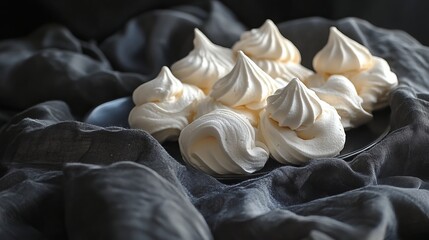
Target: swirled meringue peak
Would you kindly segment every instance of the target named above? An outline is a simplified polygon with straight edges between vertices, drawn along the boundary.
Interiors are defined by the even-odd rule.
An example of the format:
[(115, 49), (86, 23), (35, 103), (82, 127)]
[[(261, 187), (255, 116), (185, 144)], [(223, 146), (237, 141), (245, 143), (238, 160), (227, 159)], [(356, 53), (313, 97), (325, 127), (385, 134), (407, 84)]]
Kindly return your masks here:
[(336, 109), (341, 118), (341, 122), (343, 126), (346, 130), (357, 127), (368, 122), (372, 119), (372, 114), (364, 110), (362, 106), (363, 101), (361, 97), (359, 97), (354, 86), (351, 81), (344, 76), (340, 75), (333, 75), (328, 78), (325, 84), (319, 87), (314, 88), (310, 89), (313, 90), (321, 100), (325, 101)]
[(213, 44), (200, 30), (196, 29), (194, 31), (195, 35), (193, 43), (194, 43), (194, 49), (189, 54), (172, 65), (171, 70), (174, 75), (183, 82), (186, 83), (195, 85), (202, 89), (205, 93), (209, 92), (214, 82), (225, 75), (233, 68), (234, 64), (232, 50)]
[(239, 114), (229, 110), (223, 109), (218, 109), (197, 119), (183, 129), (179, 137), (179, 144), (182, 155), (185, 161), (192, 166), (210, 174), (248, 174), (256, 171), (262, 168), (268, 159), (269, 155), (264, 144), (255, 140), (255, 131), (248, 121)]
[(295, 78), (285, 87), (276, 91), (276, 93), (268, 98), (268, 103), (266, 110), (270, 115), (270, 117), (278, 123), (280, 127), (288, 127), (293, 130), (301, 129), (313, 125), (315, 121), (322, 112), (322, 107), (321, 102), (314, 92), (308, 89), (299, 79)]
[(134, 90), (133, 95), (133, 100), (136, 105), (140, 105), (149, 102), (154, 102), (173, 101), (177, 98), (181, 96), (183, 91), (183, 86), (182, 82), (175, 77), (168, 68), (164, 66), (156, 78), (141, 85)]
[(192, 118), (194, 113), (194, 108), (197, 102), (205, 96), (203, 92), (195, 86), (186, 84), (182, 84), (179, 80), (175, 78), (167, 67), (163, 67), (157, 77), (151, 81), (143, 84), (136, 89), (133, 93), (133, 100), (136, 105), (130, 112), (128, 120), (131, 127), (145, 130), (160, 142), (167, 140), (176, 140), (180, 132), (189, 122)]
[(282, 163), (302, 164), (310, 159), (337, 156), (344, 147), (345, 141), (345, 133), (338, 114), (336, 110), (331, 106), (318, 98), (316, 94), (303, 85), (298, 79), (293, 79), (285, 88), (280, 90), (274, 95), (268, 99), (268, 104), (265, 111), (261, 112), (259, 126), (259, 131), (273, 158)]
[(242, 50), (247, 55), (253, 59), (265, 59), (277, 61), (287, 62), (300, 63), (301, 59), (301, 55), (295, 45), (281, 34), (276, 26), (272, 21), (268, 19), (261, 27), (257, 29), (253, 29), (242, 34), (239, 41), (233, 46), (233, 51)]
[(266, 73), (261, 69), (241, 51), (239, 51), (237, 61), (231, 72), (216, 82), (213, 86), (210, 96), (225, 105), (232, 107), (238, 107), (242, 106), (252, 110), (261, 110), (266, 104), (266, 98), (272, 94), (278, 88), (278, 84)]
[(352, 71), (358, 71), (368, 69), (372, 64), (372, 56), (368, 49), (362, 45), (344, 35), (336, 27), (331, 27), (330, 30), (328, 41), (324, 48), (317, 53), (313, 60), (313, 66), (316, 72), (330, 75), (335, 74), (340, 74)]
[(384, 107), (388, 105), (389, 95), (393, 88), (395, 88), (398, 84), (398, 80), (396, 74), (392, 72), (387, 62), (383, 59), (378, 57), (374, 57), (373, 60), (374, 64), (370, 69), (357, 73), (352, 73), (347, 75), (352, 82), (356, 88), (358, 94), (363, 100), (362, 106), (365, 110), (370, 111), (376, 110)]

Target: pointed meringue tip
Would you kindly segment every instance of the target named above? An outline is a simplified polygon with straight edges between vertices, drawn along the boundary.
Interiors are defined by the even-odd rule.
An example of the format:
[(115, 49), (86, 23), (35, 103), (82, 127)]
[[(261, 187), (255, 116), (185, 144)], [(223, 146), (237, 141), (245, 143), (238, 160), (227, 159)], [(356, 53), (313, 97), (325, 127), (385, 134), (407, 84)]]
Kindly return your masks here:
[(300, 84), (297, 82), (301, 81), (297, 78), (292, 78), (290, 82), (287, 84), (290, 85), (292, 88), (292, 86), (296, 86)]
[(261, 30), (263, 29), (265, 31), (278, 31), (278, 29), (274, 22), (271, 20), (269, 19), (268, 18), (260, 28)]
[(292, 78), (290, 82), (296, 82), (294, 83), (299, 82), (300, 82), (299, 78), (295, 77), (293, 78)]
[(194, 28), (194, 46), (197, 47), (202, 45), (206, 43), (211, 43), (211, 42), (198, 28)]
[(253, 62), (243, 51), (239, 50), (237, 53), (237, 56), (236, 61), (239, 62), (239, 61), (244, 62), (250, 62), (254, 63)]
[(169, 67), (165, 66), (163, 66), (160, 71), (158, 75), (158, 77), (165, 76), (171, 76), (175, 78), (171, 71)]
[(338, 35), (342, 33), (334, 26), (331, 26), (329, 30), (330, 30), (330, 34), (334, 34)]
[(171, 72), (169, 68), (170, 67), (164, 66), (163, 66), (160, 71), (160, 73), (166, 73)]
[(268, 25), (266, 26), (274, 27), (272, 26), (276, 27), (275, 23), (270, 19), (267, 19), (264, 23), (263, 25)]
[(287, 86), (291, 85), (289, 86), (292, 88), (304, 88), (304, 87), (306, 88), (302, 81), (298, 78), (294, 77), (296, 78), (292, 78), (292, 79), (288, 84)]
[(243, 59), (243, 58), (247, 57), (245, 53), (241, 50), (237, 51), (237, 59)]
[(201, 37), (201, 35), (205, 35), (197, 28), (194, 28), (194, 36), (197, 37)]

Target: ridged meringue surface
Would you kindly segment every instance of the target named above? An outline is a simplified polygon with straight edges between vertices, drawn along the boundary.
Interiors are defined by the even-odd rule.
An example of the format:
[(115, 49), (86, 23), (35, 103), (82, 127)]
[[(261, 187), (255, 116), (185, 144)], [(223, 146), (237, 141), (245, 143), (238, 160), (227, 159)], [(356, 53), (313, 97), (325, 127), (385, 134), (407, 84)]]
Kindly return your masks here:
[(261, 110), (266, 104), (266, 98), (272, 94), (277, 89), (277, 85), (271, 77), (261, 69), (240, 50), (238, 53), (237, 61), (231, 72), (216, 82), (213, 86), (210, 96), (225, 105), (232, 107), (244, 106), (252, 110)]
[(316, 72), (326, 74), (340, 74), (351, 71), (360, 71), (369, 68), (372, 64), (372, 56), (368, 49), (357, 42), (344, 35), (336, 27), (331, 27), (330, 30), (328, 41), (324, 48), (316, 54), (313, 60), (313, 66)]
[(272, 21), (268, 19), (261, 27), (257, 29), (253, 29), (242, 34), (239, 41), (233, 46), (233, 51), (241, 50), (252, 59), (265, 59), (277, 61), (287, 62), (300, 63), (301, 59), (301, 55), (295, 45), (281, 34), (276, 26)]
[(195, 112), (194, 119), (196, 119), (200, 117), (217, 109), (225, 109), (230, 110), (242, 115), (244, 117), (250, 122), (252, 126), (256, 127), (259, 121), (259, 113), (260, 111), (251, 110), (241, 106), (242, 107), (229, 107), (215, 100), (209, 96), (205, 97), (205, 98), (198, 102), (197, 106), (195, 108)]
[(168, 68), (164, 66), (156, 78), (141, 85), (134, 90), (132, 97), (133, 101), (136, 105), (140, 105), (149, 102), (175, 101), (176, 98), (180, 98), (183, 92), (183, 84), (178, 79), (173, 76), (171, 72)]
[(316, 88), (310, 89), (313, 90), (321, 100), (325, 101), (336, 109), (341, 118), (341, 122), (343, 126), (346, 130), (357, 127), (366, 123), (372, 120), (372, 114), (363, 109), (362, 105), (363, 101), (361, 97), (359, 97), (354, 86), (352, 82), (344, 76), (340, 75), (331, 75), (328, 79), (324, 85)]
[(285, 88), (277, 90), (276, 93), (268, 98), (268, 103), (266, 110), (270, 115), (270, 117), (278, 123), (280, 127), (288, 127), (293, 130), (303, 129), (314, 124), (315, 121), (322, 112), (322, 107), (321, 102), (314, 92), (306, 88), (304, 84), (295, 77)]
[(262, 168), (268, 159), (269, 155), (264, 144), (255, 140), (255, 131), (248, 121), (239, 114), (229, 110), (223, 109), (218, 109), (197, 119), (183, 129), (179, 138), (179, 144), (184, 160), (191, 165), (201, 170), (210, 174), (246, 174), (254, 172)]
[(175, 78), (167, 67), (163, 67), (157, 77), (151, 81), (143, 84), (136, 89), (133, 93), (133, 100), (136, 105), (130, 112), (128, 120), (131, 127), (145, 130), (160, 142), (167, 140), (176, 140), (181, 130), (188, 124), (194, 113), (194, 108), (197, 102), (205, 96), (203, 92), (198, 88), (194, 86), (186, 84), (182, 84), (179, 80)]
[(220, 78), (226, 75), (231, 70), (234, 65), (233, 55), (231, 50), (212, 43), (200, 30), (196, 29), (194, 31), (195, 35), (193, 43), (194, 43), (194, 49), (189, 54), (172, 65), (171, 70), (174, 75), (183, 82), (186, 83), (195, 85), (202, 89), (205, 93), (209, 92), (213, 84)]
[[(334, 108), (321, 100), (301, 83), (297, 79), (293, 79), (285, 88), (278, 92), (277, 96), (268, 99), (268, 107), (261, 113), (261, 117), (259, 125), (259, 131), (272, 156), (281, 163), (303, 164), (310, 159), (326, 157), (331, 157), (339, 154), (343, 148), (345, 143), (345, 133), (338, 114)], [(293, 127), (287, 126), (280, 126), (280, 124), (276, 119), (287, 119), (289, 114), (289, 109), (295, 109), (291, 106), (286, 106), (286, 104), (293, 105), (297, 102), (287, 101), (287, 99), (297, 99), (298, 97), (286, 95), (301, 95), (304, 90), (306, 96), (311, 96), (311, 101), (307, 101), (299, 105), (303, 109), (297, 109), (293, 112), (300, 113), (304, 116), (296, 114), (292, 116), (299, 121), (307, 125), (296, 126), (300, 124), (292, 123)], [(270, 107), (274, 101), (281, 101), (280, 107)], [(314, 124), (309, 124), (311, 119)], [(271, 116), (277, 116), (275, 119)], [(288, 121), (283, 122), (288, 124)]]
[(364, 100), (362, 105), (365, 110), (370, 111), (379, 109), (388, 105), (389, 95), (392, 89), (398, 85), (398, 80), (396, 74), (392, 72), (387, 62), (383, 59), (378, 57), (374, 57), (373, 60), (374, 64), (370, 69), (356, 73), (351, 73), (347, 75), (356, 88), (359, 96)]
[(273, 78), (279, 78), (287, 82), (294, 78), (298, 78), (302, 80), (308, 77), (314, 73), (310, 70), (299, 64), (290, 62), (290, 63), (279, 62), (275, 61), (268, 60), (252, 59), (258, 66)]

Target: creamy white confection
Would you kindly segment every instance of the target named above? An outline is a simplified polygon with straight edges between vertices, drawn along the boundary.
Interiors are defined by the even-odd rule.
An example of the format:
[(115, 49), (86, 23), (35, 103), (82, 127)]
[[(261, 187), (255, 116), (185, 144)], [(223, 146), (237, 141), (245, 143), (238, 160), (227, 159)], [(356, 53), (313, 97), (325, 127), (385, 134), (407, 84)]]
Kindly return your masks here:
[(133, 93), (133, 100), (136, 105), (130, 112), (128, 120), (131, 128), (136, 128), (145, 130), (160, 142), (167, 140), (176, 140), (180, 132), (189, 122), (193, 118), (194, 108), (197, 102), (205, 96), (203, 92), (198, 88), (194, 86), (182, 83), (176, 78), (173, 75), (167, 67), (163, 67), (156, 78), (138, 87)]
[(325, 77), (320, 74), (316, 73), (309, 76), (303, 81), (306, 86), (311, 89), (314, 88), (324, 86), (322, 85), (326, 84), (326, 80)]
[(264, 59), (277, 61), (286, 62), (300, 63), (301, 59), (300, 53), (294, 44), (287, 39), (283, 37), (276, 26), (272, 21), (268, 19), (261, 27), (257, 29), (253, 29), (242, 34), (239, 41), (233, 45), (233, 51), (241, 50), (252, 59)]
[(287, 63), (275, 61), (268, 60), (252, 59), (259, 67), (267, 73), (273, 78), (279, 78), (287, 83), (294, 78), (305, 79), (314, 73), (314, 72), (310, 70), (299, 64), (291, 62)]
[(305, 87), (301, 81), (295, 78), (285, 88), (277, 90), (276, 93), (268, 98), (269, 103), (266, 107), (266, 111), (270, 114), (270, 118), (277, 122), (280, 127), (287, 127), (293, 130), (301, 130), (313, 125), (316, 119), (322, 112), (322, 103), (313, 91)]
[(161, 70), (156, 78), (141, 85), (134, 90), (132, 97), (133, 101), (136, 105), (140, 105), (149, 102), (153, 102), (174, 101), (182, 95), (183, 91), (183, 86), (182, 82), (173, 76), (169, 69), (164, 66)]
[[(328, 42), (324, 48), (316, 54), (313, 60), (313, 66), (317, 73), (307, 78), (306, 85), (311, 88), (319, 87), (323, 85), (330, 76), (336, 74), (343, 75), (349, 79), (355, 87), (358, 94), (363, 100), (362, 105), (363, 109), (368, 112), (379, 109), (388, 105), (388, 97), (393, 88), (397, 86), (398, 82), (396, 74), (391, 71), (387, 62), (383, 59), (372, 55), (366, 47), (347, 37), (336, 29), (335, 27), (331, 27)], [(357, 123), (362, 119), (356, 119)], [(354, 111), (350, 108), (349, 112)]]
[(352, 82), (344, 76), (340, 75), (333, 75), (329, 77), (324, 85), (315, 88), (311, 88), (317, 95), (320, 99), (326, 102), (332, 106), (336, 109), (341, 118), (341, 122), (343, 126), (346, 130), (357, 127), (368, 122), (372, 120), (372, 114), (364, 110), (362, 106), (363, 101), (361, 97), (359, 97), (354, 86)]
[(254, 111), (242, 106), (236, 107), (230, 107), (225, 105), (220, 102), (216, 101), (212, 98), (212, 97), (208, 96), (203, 99), (199, 101), (195, 108), (195, 112), (194, 119), (196, 119), (200, 117), (217, 109), (227, 109), (235, 112), (241, 115), (247, 119), (251, 124), (252, 126), (256, 127), (259, 121), (259, 111)]
[(251, 110), (260, 111), (266, 104), (266, 98), (272, 94), (278, 87), (277, 83), (266, 73), (262, 70), (240, 50), (238, 53), (237, 61), (231, 72), (216, 82), (213, 86), (210, 96), (217, 101), (221, 102), (221, 103), (230, 107), (245, 107)]
[(183, 82), (186, 83), (195, 85), (202, 89), (206, 93), (208, 93), (215, 81), (227, 74), (232, 68), (234, 64), (233, 56), (231, 50), (214, 44), (199, 30), (195, 29), (194, 45), (194, 49), (189, 54), (172, 65), (171, 70), (174, 75)]
[(346, 74), (346, 75), (354, 85), (359, 95), (363, 100), (362, 106), (365, 110), (370, 111), (376, 110), (384, 107), (388, 105), (389, 95), (392, 89), (398, 85), (398, 80), (396, 74), (392, 72), (388, 64), (384, 59), (377, 57), (373, 57), (373, 66), (369, 69), (365, 71), (355, 72), (350, 73)]
[(233, 47), (234, 51), (242, 50), (247, 55), (263, 70), (273, 78), (280, 78), (288, 83), (292, 78), (296, 77), (303, 79), (312, 74), (314, 72), (300, 65), (301, 57), (299, 52), (295, 45), (287, 39), (283, 37), (274, 23), (270, 20), (268, 20), (258, 29), (253, 29), (247, 32), (243, 33), (240, 39)]
[(313, 66), (316, 72), (320, 74), (326, 74), (330, 75), (335, 74), (340, 74), (351, 71), (358, 71), (370, 68), (372, 65), (372, 56), (368, 49), (362, 45), (344, 35), (336, 27), (331, 27), (327, 44), (315, 56), (313, 60)]
[(209, 174), (247, 174), (252, 173), (262, 168), (268, 159), (269, 155), (264, 144), (255, 140), (255, 130), (246, 119), (239, 114), (229, 110), (223, 109), (218, 109), (197, 119), (182, 130), (179, 139), (179, 144), (182, 155), (185, 161), (189, 164)]
[(333, 107), (321, 100), (298, 79), (293, 79), (287, 86), (268, 98), (268, 104), (266, 110), (261, 113), (261, 117), (259, 125), (259, 130), (273, 158), (282, 163), (302, 164), (310, 159), (326, 157), (330, 157), (338, 155), (343, 148), (345, 143), (345, 133), (338, 114)]

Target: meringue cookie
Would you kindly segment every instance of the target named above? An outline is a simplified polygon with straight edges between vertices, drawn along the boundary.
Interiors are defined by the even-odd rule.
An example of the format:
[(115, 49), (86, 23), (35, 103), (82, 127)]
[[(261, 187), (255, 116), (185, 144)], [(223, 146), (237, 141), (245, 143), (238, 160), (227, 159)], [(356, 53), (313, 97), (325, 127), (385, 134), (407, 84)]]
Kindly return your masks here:
[(273, 78), (280, 78), (288, 83), (292, 78), (296, 77), (303, 79), (312, 74), (312, 71), (299, 64), (301, 60), (301, 56), (295, 45), (287, 39), (283, 37), (274, 23), (270, 20), (268, 20), (258, 29), (253, 29), (242, 34), (240, 41), (233, 46), (233, 51), (241, 50), (245, 53), (263, 70)]
[(172, 75), (168, 68), (164, 66), (161, 70), (156, 78), (141, 85), (134, 90), (132, 97), (133, 101), (136, 105), (140, 105), (149, 102), (153, 102), (174, 101), (182, 95), (183, 89), (183, 84), (177, 79)]
[[(321, 100), (298, 79), (293, 79), (287, 86), (268, 98), (268, 105), (265, 111), (261, 112), (261, 117), (259, 125), (259, 130), (272, 156), (281, 163), (286, 163), (301, 164), (313, 158), (331, 157), (339, 154), (343, 148), (345, 143), (345, 133), (340, 120), (340, 117), (337, 112), (333, 107)], [(299, 108), (294, 106), (299, 101)], [(294, 102), (290, 101), (294, 98)]]
[(371, 111), (379, 109), (384, 107), (388, 105), (388, 100), (389, 94), (393, 88), (398, 85), (398, 80), (396, 74), (391, 71), (389, 66), (387, 62), (383, 59), (378, 57), (373, 57), (373, 65), (370, 69), (356, 73), (352, 73), (346, 74), (350, 80), (354, 85), (359, 95), (363, 100), (362, 107), (367, 111)]
[(182, 84), (177, 78), (175, 78), (167, 67), (163, 67), (156, 78), (139, 86), (133, 93), (133, 100), (136, 105), (130, 112), (128, 120), (131, 127), (145, 130), (160, 142), (167, 140), (176, 140), (180, 132), (189, 122), (192, 119), (196, 103), (206, 95), (198, 88), (194, 86), (186, 84)]
[(230, 107), (238, 107), (242, 106), (252, 110), (260, 111), (266, 104), (266, 98), (272, 94), (278, 87), (274, 80), (266, 73), (262, 70), (241, 51), (239, 51), (237, 61), (231, 72), (216, 82), (213, 86), (210, 96), (217, 101), (221, 102), (221, 103)]
[(336, 109), (341, 118), (341, 122), (343, 126), (346, 130), (357, 127), (368, 122), (372, 120), (372, 114), (364, 110), (362, 106), (363, 101), (361, 97), (359, 97), (354, 86), (352, 82), (344, 76), (340, 75), (331, 75), (328, 79), (324, 85), (316, 88), (311, 88), (321, 100), (325, 101)]
[(255, 130), (246, 119), (232, 111), (223, 109), (218, 109), (197, 119), (182, 130), (179, 139), (179, 144), (182, 155), (185, 161), (189, 164), (209, 174), (248, 174), (256, 171), (262, 168), (268, 159), (269, 155), (264, 144), (255, 140)]
[(270, 118), (277, 122), (280, 127), (287, 127), (293, 130), (301, 130), (313, 125), (316, 119), (322, 112), (322, 107), (321, 102), (313, 91), (305, 87), (301, 81), (295, 78), (284, 88), (279, 90), (273, 95), (268, 98), (269, 103), (266, 107), (266, 111), (270, 114)]
[(313, 60), (313, 66), (317, 73), (332, 75), (330, 74), (340, 74), (351, 71), (358, 71), (367, 69), (372, 66), (372, 56), (368, 49), (357, 42), (349, 38), (343, 34), (335, 27), (331, 27), (330, 30), (328, 41), (324, 48), (316, 54)]
[(276, 61), (287, 62), (300, 63), (301, 59), (301, 56), (298, 50), (292, 42), (282, 36), (275, 24), (270, 20), (266, 20), (264, 24), (258, 29), (253, 29), (249, 31), (242, 34), (239, 41), (235, 43), (232, 49), (235, 51), (241, 50), (247, 55), (251, 58), (258, 59), (267, 59)]
[(194, 30), (195, 35), (193, 43), (194, 43), (194, 49), (189, 54), (172, 65), (171, 70), (174, 75), (183, 82), (186, 83), (195, 85), (201, 89), (207, 94), (210, 90), (215, 81), (224, 76), (233, 68), (234, 62), (232, 52), (230, 49), (213, 44), (202, 32), (197, 29)]

